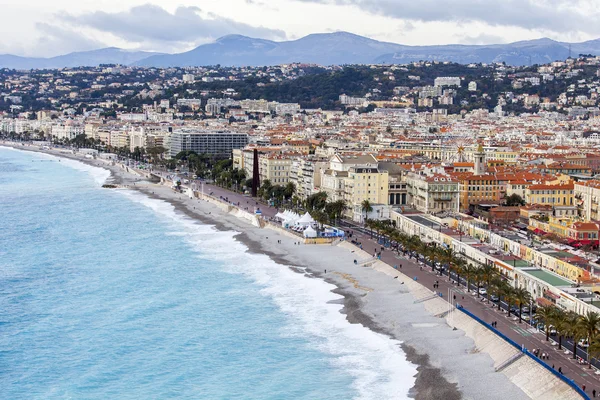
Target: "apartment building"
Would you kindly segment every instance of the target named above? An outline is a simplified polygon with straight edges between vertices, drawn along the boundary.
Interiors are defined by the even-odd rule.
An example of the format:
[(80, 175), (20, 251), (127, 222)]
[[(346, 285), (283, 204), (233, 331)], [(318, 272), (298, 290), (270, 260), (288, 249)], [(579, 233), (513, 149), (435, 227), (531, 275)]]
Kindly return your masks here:
[(459, 212), (459, 182), (452, 177), (431, 171), (417, 173), (411, 172), (406, 176), (407, 194), (407, 202), (409, 206), (417, 210), (425, 213), (434, 214), (446, 211)]
[(67, 122), (52, 125), (51, 132), (52, 136), (58, 139), (66, 139), (70, 140), (74, 139), (77, 135), (84, 135), (85, 133), (84, 125), (77, 123), (72, 120), (65, 121)]
[(535, 184), (531, 185), (525, 189), (525, 202), (528, 204), (546, 204), (560, 206), (572, 206), (574, 203), (574, 183), (568, 183), (566, 184), (560, 184), (556, 185), (550, 184)]
[(182, 151), (193, 151), (199, 154), (206, 154), (224, 156), (230, 156), (233, 149), (237, 149), (244, 148), (248, 142), (248, 135), (243, 133), (220, 131), (194, 131), (181, 130), (173, 132), (170, 136), (168, 156), (173, 157)]
[(600, 215), (599, 211), (600, 207), (600, 181), (596, 180), (592, 180), (585, 182), (574, 182), (574, 200), (579, 210), (581, 216), (584, 221), (600, 221)]
[(287, 154), (259, 154), (259, 168), (260, 182), (263, 182), (268, 179), (273, 185), (278, 185), (285, 186), (290, 180), (290, 174), (292, 163), (293, 155)]

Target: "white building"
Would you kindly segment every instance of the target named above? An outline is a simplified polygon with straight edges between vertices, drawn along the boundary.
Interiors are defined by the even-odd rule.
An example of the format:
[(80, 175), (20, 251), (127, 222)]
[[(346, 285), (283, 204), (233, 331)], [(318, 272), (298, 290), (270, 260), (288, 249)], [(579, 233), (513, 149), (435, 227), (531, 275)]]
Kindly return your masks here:
[(460, 77), (439, 77), (434, 79), (434, 86), (455, 86), (459, 87), (461, 86), (461, 82)]
[(76, 123), (72, 120), (69, 120), (64, 123), (53, 125), (51, 131), (52, 136), (58, 139), (64, 139), (73, 140), (76, 136), (85, 134), (84, 125)]

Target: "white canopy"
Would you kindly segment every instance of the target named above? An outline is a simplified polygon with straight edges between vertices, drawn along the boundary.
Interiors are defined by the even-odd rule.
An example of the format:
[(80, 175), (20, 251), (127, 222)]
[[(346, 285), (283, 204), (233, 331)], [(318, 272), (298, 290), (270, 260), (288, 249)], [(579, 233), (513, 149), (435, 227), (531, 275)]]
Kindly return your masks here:
[(315, 222), (311, 215), (307, 212), (296, 222), (296, 223), (300, 225), (305, 225), (303, 226), (309, 225)]
[(317, 233), (315, 229), (314, 229), (309, 225), (303, 232), (303, 236), (306, 238), (315, 238), (317, 237)]

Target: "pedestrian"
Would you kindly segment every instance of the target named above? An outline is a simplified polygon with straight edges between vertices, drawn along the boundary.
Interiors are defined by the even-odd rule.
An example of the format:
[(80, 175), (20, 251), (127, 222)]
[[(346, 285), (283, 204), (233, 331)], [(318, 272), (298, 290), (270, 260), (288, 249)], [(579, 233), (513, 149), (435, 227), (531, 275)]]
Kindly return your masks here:
[(326, 268), (324, 271), (325, 275), (327, 272)]
[(559, 367), (558, 370), (559, 373), (562, 374), (562, 367)]
[(582, 386), (582, 389), (585, 393), (586, 389), (586, 385), (584, 383)]
[(596, 391), (594, 388), (592, 391), (593, 398), (596, 398)]

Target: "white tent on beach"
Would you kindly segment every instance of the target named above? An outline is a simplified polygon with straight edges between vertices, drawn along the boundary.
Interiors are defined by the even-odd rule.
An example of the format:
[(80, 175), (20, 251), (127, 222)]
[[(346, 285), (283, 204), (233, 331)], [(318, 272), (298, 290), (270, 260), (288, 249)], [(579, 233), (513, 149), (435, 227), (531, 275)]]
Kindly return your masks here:
[(307, 212), (301, 217), (301, 218), (296, 221), (296, 224), (302, 226), (309, 226), (315, 222), (311, 215)]
[(317, 231), (309, 225), (303, 232), (303, 236), (306, 238), (316, 238), (317, 236)]

